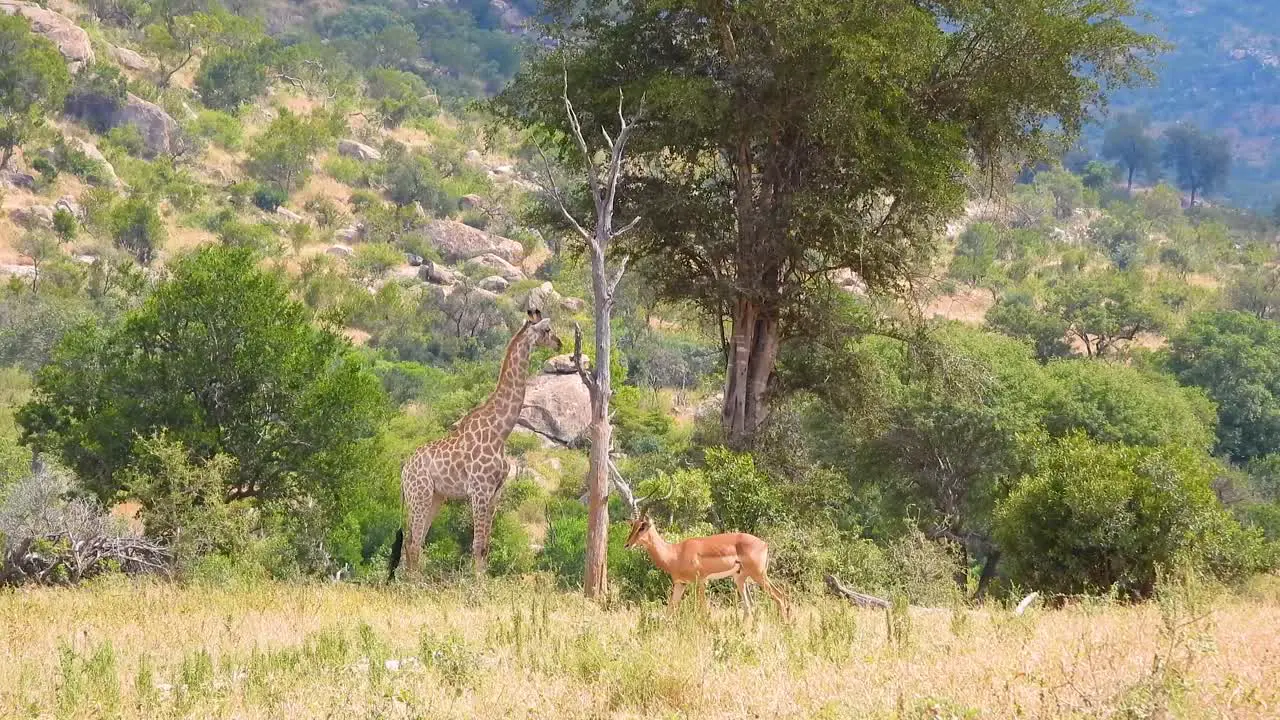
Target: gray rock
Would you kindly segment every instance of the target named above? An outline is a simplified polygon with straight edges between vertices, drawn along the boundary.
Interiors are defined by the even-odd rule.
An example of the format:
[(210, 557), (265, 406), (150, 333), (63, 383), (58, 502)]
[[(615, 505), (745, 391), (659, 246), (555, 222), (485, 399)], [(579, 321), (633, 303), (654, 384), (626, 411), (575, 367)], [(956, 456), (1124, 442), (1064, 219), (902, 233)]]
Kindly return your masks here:
[(509, 288), (510, 284), (507, 280), (502, 277), (497, 275), (493, 275), (482, 279), (476, 284), (479, 288), (493, 292), (500, 293), (504, 292)]
[(574, 297), (566, 297), (561, 300), (561, 307), (568, 312), (575, 313), (582, 312), (586, 307), (586, 302), (582, 299)]
[(113, 123), (116, 127), (128, 124), (134, 125), (140, 131), (146, 151), (151, 157), (180, 149), (180, 129), (178, 123), (161, 108), (130, 93), (126, 98), (126, 102), (117, 112)]
[(525, 309), (549, 310), (562, 305), (562, 298), (550, 282), (543, 282), (541, 285), (529, 291), (525, 299)]
[(433, 220), (425, 224), (424, 231), (432, 245), (439, 249), (445, 260), (449, 262), (459, 262), (472, 259), (484, 254), (494, 254), (509, 263), (519, 262), (524, 256), (523, 247), (516, 241), (494, 235), (458, 222), (447, 220)]
[(339, 240), (346, 243), (352, 243), (358, 241), (362, 235), (361, 228), (357, 226), (352, 226), (335, 231), (335, 239)]
[(459, 207), (464, 210), (473, 209), (483, 207), (484, 201), (481, 196), (474, 194), (463, 195), (459, 200)]
[(54, 211), (63, 210), (73, 215), (78, 220), (83, 221), (85, 217), (84, 209), (70, 196), (64, 196), (57, 201), (54, 206)]
[(585, 434), (590, 424), (591, 414), (589, 391), (576, 374), (540, 374), (530, 379), (526, 390), (525, 403), (518, 420), (519, 424), (543, 436), (562, 444), (569, 445), (577, 443)]
[(67, 140), (69, 146), (78, 150), (86, 156), (100, 165), (103, 171), (108, 186), (115, 188), (121, 187), (122, 183), (118, 178), (113, 167), (95, 145), (82, 139), (72, 137)]
[(339, 141), (338, 146), (338, 151), (340, 155), (353, 158), (365, 162), (382, 160), (381, 153), (376, 149), (366, 144), (350, 139), (344, 139)]
[(525, 279), (525, 275), (521, 270), (497, 255), (487, 253), (473, 258), (469, 261), (480, 266), (494, 271), (505, 279), (513, 282)]
[(16, 171), (8, 170), (4, 171), (0, 171), (0, 186), (13, 188), (30, 190), (34, 189), (36, 182), (36, 178), (32, 175)]
[(10, 217), (17, 225), (29, 229), (53, 229), (53, 222), (54, 210), (48, 206), (38, 205), (33, 205), (25, 208), (16, 208), (10, 212)]
[[(578, 371), (573, 359), (572, 354), (561, 354), (548, 359), (544, 364), (542, 370), (543, 374), (564, 375), (569, 374), (576, 375)], [(585, 354), (582, 357), (584, 369), (590, 370), (591, 366), (591, 357)]]
[(295, 212), (283, 206), (278, 206), (276, 209), (276, 213), (290, 222), (295, 223), (303, 222), (304, 218)]
[(423, 265), (425, 259), (418, 255), (410, 253), (406, 253), (406, 262), (412, 267), (419, 267)]
[(453, 285), (456, 281), (456, 275), (448, 269), (433, 262), (427, 261), (422, 264), (418, 272), (418, 277), (425, 282), (437, 285), (446, 286)]
[(91, 42), (86, 32), (65, 16), (32, 3), (9, 0), (0, 0), (0, 12), (9, 15), (20, 15), (27, 19), (33, 32), (46, 38), (54, 44), (67, 62), (69, 70), (74, 73), (86, 65), (92, 64), (95, 60)]
[(326, 253), (333, 256), (348, 258), (353, 257), (354, 253), (353, 249), (347, 246), (339, 244), (335, 244), (327, 249)]
[(112, 46), (110, 50), (112, 57), (120, 66), (133, 71), (146, 71), (152, 69), (152, 63), (140, 54), (130, 49), (124, 47)]

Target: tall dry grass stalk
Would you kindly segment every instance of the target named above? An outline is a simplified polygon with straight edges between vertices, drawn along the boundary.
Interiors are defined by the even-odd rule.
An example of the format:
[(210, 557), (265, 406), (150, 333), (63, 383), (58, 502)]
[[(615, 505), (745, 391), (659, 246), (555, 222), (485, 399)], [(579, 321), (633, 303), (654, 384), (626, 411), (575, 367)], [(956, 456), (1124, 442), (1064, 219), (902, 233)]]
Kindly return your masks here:
[(700, 618), (690, 604), (672, 621), (657, 606), (601, 608), (533, 576), (519, 581), (426, 588), (267, 584), (241, 588), (189, 587), (112, 579), (74, 590), (23, 590), (0, 593), (0, 717), (471, 718), (1161, 718), (1275, 718), (1280, 707), (1280, 579), (1265, 579), (1248, 592), (1206, 599), (1174, 585), (1158, 602), (1136, 607), (1096, 602), (1014, 616), (1006, 609), (910, 609), (887, 627), (884, 610), (858, 610), (828, 598), (799, 603), (794, 623), (783, 627), (772, 613), (744, 626), (732, 605), (714, 608), (711, 619)]

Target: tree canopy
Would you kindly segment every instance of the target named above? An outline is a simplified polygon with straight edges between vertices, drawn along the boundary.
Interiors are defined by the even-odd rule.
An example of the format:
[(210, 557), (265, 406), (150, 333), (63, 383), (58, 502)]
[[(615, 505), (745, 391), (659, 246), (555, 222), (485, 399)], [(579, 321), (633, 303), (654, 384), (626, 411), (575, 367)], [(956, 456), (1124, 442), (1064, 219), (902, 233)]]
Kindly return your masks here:
[(1230, 147), (1226, 138), (1202, 132), (1198, 127), (1177, 124), (1166, 131), (1164, 137), (1163, 162), (1173, 171), (1178, 184), (1184, 190), (1190, 193), (1190, 205), (1195, 206), (1196, 198), (1219, 188), (1226, 180), (1230, 170), (1232, 157)]
[(1149, 123), (1146, 117), (1133, 113), (1126, 113), (1119, 116), (1108, 129), (1105, 135), (1102, 147), (1102, 156), (1117, 161), (1126, 174), (1128, 189), (1132, 189), (1135, 174), (1141, 174), (1149, 180), (1158, 180), (1160, 165), (1160, 152), (1156, 140), (1148, 134)]
[(981, 3), (850, 2), (755, 0), (724, 6), (695, 1), (551, 2), (555, 43), (542, 52), (494, 104), (503, 115), (560, 134), (566, 130), (561, 97), (567, 86), (585, 128), (600, 128), (618, 112), (620, 90), (632, 106), (644, 99), (646, 128), (624, 173), (618, 200), (624, 216), (645, 218), (637, 231), (623, 238), (620, 250), (637, 257), (662, 294), (697, 302), (710, 317), (730, 322), (723, 424), (734, 443), (748, 443), (767, 414), (767, 394), (780, 343), (812, 326), (808, 301), (834, 268), (853, 267), (874, 291), (898, 291), (914, 267), (930, 254), (938, 229), (963, 203), (962, 177), (974, 159), (993, 172), (1004, 156), (1042, 154), (1059, 135), (1073, 136), (1111, 87), (1145, 77), (1144, 57), (1156, 42), (1124, 24), (1134, 9), (1128, 0)]
[(373, 373), (349, 351), (346, 341), (329, 331), (313, 328), (305, 307), (289, 298), (287, 285), (279, 275), (257, 268), (255, 255), (244, 249), (210, 246), (178, 261), (169, 279), (120, 322), (105, 328), (86, 326), (66, 335), (55, 351), (53, 361), (39, 372), (33, 400), (19, 412), (26, 439), (36, 448), (58, 453), (80, 476), (87, 487), (106, 499), (122, 488), (125, 472), (137, 461), (137, 442), (162, 432), (188, 449), (194, 460), (207, 461), (224, 454), (236, 460), (235, 470), (227, 474), (226, 498), (282, 498), (306, 491), (325, 499), (365, 473), (385, 409), (385, 398)]
[(0, 170), (6, 167), (16, 147), (25, 141), (32, 128), (42, 122), (45, 113), (60, 106), (71, 83), (65, 62), (54, 44), (43, 37), (32, 33), (27, 19), (18, 14), (10, 15), (0, 14)]

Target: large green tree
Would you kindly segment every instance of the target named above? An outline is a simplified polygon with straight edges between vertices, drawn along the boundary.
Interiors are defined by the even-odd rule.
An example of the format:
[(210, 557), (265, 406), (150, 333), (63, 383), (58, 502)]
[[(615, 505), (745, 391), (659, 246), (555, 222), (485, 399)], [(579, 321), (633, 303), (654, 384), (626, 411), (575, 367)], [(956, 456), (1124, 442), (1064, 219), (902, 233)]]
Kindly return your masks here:
[[(646, 103), (648, 126), (633, 149), (619, 191), (621, 214), (646, 218), (618, 249), (635, 257), (666, 296), (697, 302), (711, 317), (729, 322), (723, 425), (734, 445), (748, 444), (767, 415), (767, 394), (781, 343), (815, 325), (807, 303), (837, 267), (855, 268), (873, 290), (900, 290), (914, 267), (931, 254), (939, 228), (964, 202), (963, 176), (976, 162), (993, 171), (1009, 155), (1042, 155), (1057, 135), (1073, 136), (1112, 84), (1133, 82), (1145, 74), (1144, 56), (1156, 42), (1124, 25), (1133, 8), (1131, 0), (944, 2), (900, 0), (744, 0), (728, 3), (699, 0), (589, 0), (585, 3), (554, 0), (548, 7), (555, 39), (495, 102), (501, 114), (553, 132), (542, 139), (565, 138), (562, 95), (566, 86), (586, 128), (599, 129), (617, 116), (619, 95)], [(575, 162), (566, 143), (558, 142), (563, 160)]]
[(57, 109), (61, 104), (71, 81), (65, 63), (54, 44), (46, 39), (31, 32), (27, 19), (21, 16), (0, 14), (0, 169), (6, 167), (16, 148), (24, 142), (33, 128), (42, 122), (46, 112)]
[(188, 449), (193, 460), (208, 461), (222, 454), (236, 459), (236, 469), (227, 475), (226, 498), (288, 498), (304, 492), (325, 499), (367, 476), (387, 403), (376, 377), (351, 351), (344, 338), (311, 325), (306, 307), (291, 299), (285, 278), (257, 267), (257, 257), (247, 250), (210, 245), (182, 259), (142, 306), (106, 329), (87, 325), (63, 338), (51, 362), (39, 372), (33, 400), (19, 413), (26, 439), (34, 448), (59, 454), (94, 492), (107, 499), (119, 490), (138, 460), (138, 440), (162, 432)]
[(1273, 453), (1280, 447), (1280, 325), (1244, 312), (1223, 310), (1196, 315), (1189, 323), (1186, 329), (1171, 339), (1167, 359), (1168, 366), (1184, 384), (1201, 387), (1218, 406), (1217, 451), (1241, 463)]
[(1164, 133), (1165, 144), (1163, 155), (1163, 162), (1173, 170), (1179, 186), (1190, 194), (1189, 204), (1194, 207), (1197, 197), (1219, 188), (1228, 177), (1232, 158), (1230, 147), (1226, 138), (1202, 132), (1199, 128), (1187, 125), (1175, 125)]
[(1106, 132), (1102, 148), (1102, 156), (1116, 161), (1127, 174), (1127, 189), (1131, 190), (1135, 174), (1142, 174), (1149, 180), (1158, 180), (1160, 153), (1156, 140), (1148, 134), (1148, 121), (1146, 117), (1135, 113), (1127, 113), (1119, 116)]

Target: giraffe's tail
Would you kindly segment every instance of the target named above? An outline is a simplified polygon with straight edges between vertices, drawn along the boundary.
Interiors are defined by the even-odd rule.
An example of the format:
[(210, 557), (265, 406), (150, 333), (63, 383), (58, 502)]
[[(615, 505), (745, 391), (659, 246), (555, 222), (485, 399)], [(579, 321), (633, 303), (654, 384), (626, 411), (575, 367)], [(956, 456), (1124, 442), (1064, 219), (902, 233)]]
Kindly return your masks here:
[(397, 530), (395, 539), (392, 547), (389, 565), (389, 573), (387, 581), (389, 584), (394, 578), (395, 573), (400, 561), (402, 552), (404, 536), (404, 530), (401, 528)]

